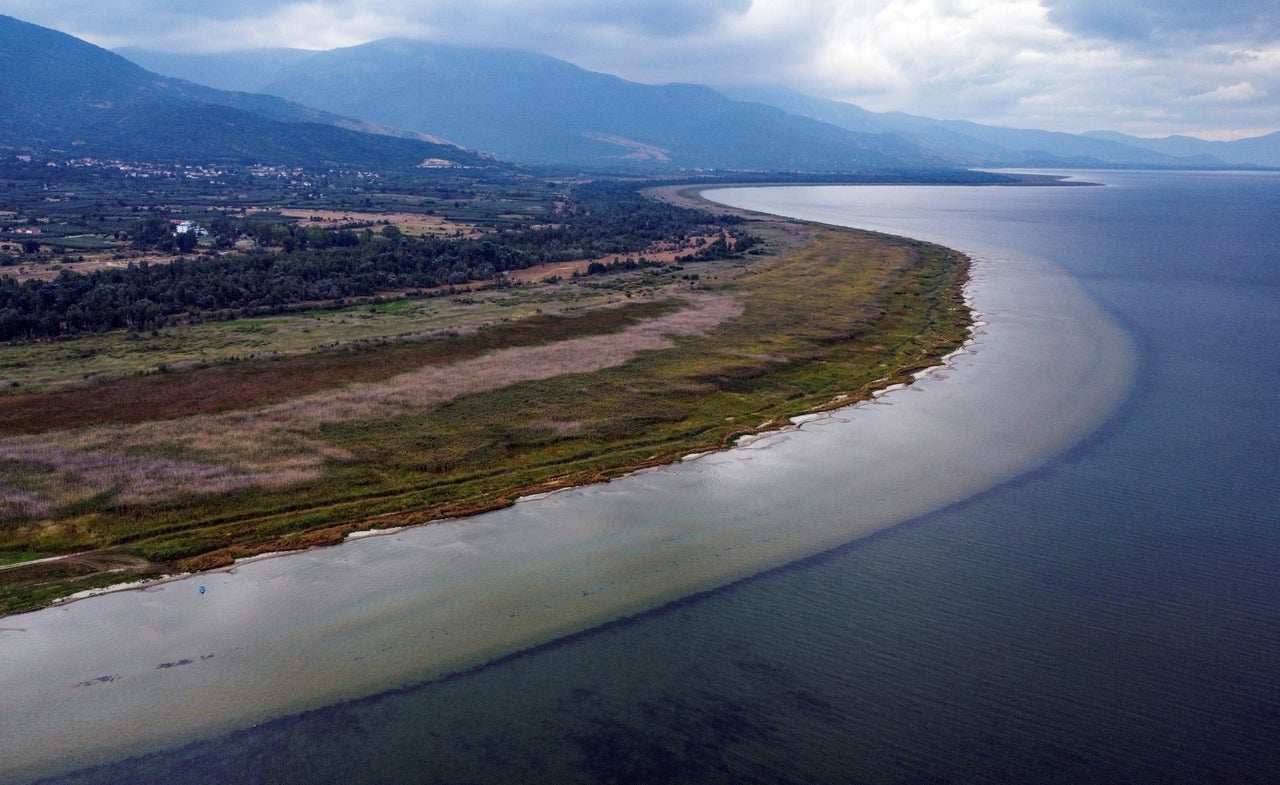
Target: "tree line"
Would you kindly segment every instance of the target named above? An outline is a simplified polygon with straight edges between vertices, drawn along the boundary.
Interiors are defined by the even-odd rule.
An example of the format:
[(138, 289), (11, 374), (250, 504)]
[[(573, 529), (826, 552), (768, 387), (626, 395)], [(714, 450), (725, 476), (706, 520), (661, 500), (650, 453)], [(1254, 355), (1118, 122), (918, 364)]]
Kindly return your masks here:
[[(644, 198), (632, 184), (597, 182), (574, 187), (565, 203), (537, 227), (496, 232), (477, 238), (451, 237), (410, 237), (388, 227), (374, 229), (304, 227), (296, 224), (252, 225), (230, 219), (211, 228), (216, 244), (245, 235), (284, 249), (258, 248), (248, 252), (196, 258), (182, 256), (167, 264), (137, 264), (85, 274), (65, 270), (53, 281), (18, 281), (12, 276), (0, 277), (0, 340), (24, 340), (120, 329), (150, 330), (180, 320), (206, 319), (246, 310), (281, 311), (299, 304), (376, 296), (381, 292), (421, 289), (499, 279), (503, 273), (543, 263), (639, 252), (659, 241), (688, 239), (741, 221), (731, 216), (717, 216)], [(135, 228), (133, 242), (139, 247), (156, 247), (175, 240), (167, 225), (151, 220)], [(741, 252), (746, 234), (736, 233), (735, 248), (721, 240), (706, 245), (697, 252), (698, 259)]]

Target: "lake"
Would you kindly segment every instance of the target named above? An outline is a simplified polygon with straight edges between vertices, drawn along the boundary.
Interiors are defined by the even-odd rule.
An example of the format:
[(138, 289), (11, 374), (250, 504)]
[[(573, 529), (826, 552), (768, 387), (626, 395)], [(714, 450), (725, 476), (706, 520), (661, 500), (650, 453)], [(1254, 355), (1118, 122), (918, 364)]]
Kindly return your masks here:
[(495, 515), (408, 531), (5, 619), (0, 634), (7, 777), (75, 782), (679, 782), (1272, 782), (1280, 772), (1280, 526), (1280, 362), (1280, 175), (1244, 173), (1077, 172), (1104, 187), (805, 187), (716, 191), (727, 204), (918, 237), (962, 249), (978, 260), (972, 296), (984, 322), (968, 351), (906, 389), (736, 450), (523, 504)]

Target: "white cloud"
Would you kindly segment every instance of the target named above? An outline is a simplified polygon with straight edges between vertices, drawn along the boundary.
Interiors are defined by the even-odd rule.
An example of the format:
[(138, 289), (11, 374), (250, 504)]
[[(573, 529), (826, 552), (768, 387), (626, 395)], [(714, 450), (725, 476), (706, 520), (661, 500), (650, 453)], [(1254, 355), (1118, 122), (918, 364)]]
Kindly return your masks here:
[(848, 9), (832, 19), (827, 39), (814, 69), (832, 89), (854, 95), (861, 89), (881, 94), (881, 100), (911, 101), (911, 95), (932, 96), (955, 93), (957, 88), (980, 91), (987, 85), (1004, 82), (1019, 69), (1015, 63), (1026, 51), (1039, 51), (1059, 45), (1061, 36), (1044, 22), (1043, 13), (1034, 0), (995, 0), (991, 2), (958, 2), (943, 0), (890, 0), (876, 7), (874, 14), (850, 13)]
[(1249, 82), (1241, 82), (1233, 85), (1222, 86), (1210, 91), (1191, 96), (1185, 99), (1188, 103), (1208, 103), (1212, 104), (1235, 103), (1252, 101), (1261, 97), (1265, 94)]

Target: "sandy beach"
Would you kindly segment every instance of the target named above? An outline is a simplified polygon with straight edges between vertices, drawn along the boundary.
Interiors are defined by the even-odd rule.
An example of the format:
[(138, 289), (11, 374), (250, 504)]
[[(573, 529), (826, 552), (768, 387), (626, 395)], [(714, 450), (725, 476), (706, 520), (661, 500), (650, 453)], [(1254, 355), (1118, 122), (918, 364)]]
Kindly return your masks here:
[(603, 484), (543, 495), (498, 512), (355, 539), (341, 546), (271, 558), (7, 618), (0, 630), (0, 661), (6, 706), (0, 732), (13, 754), (0, 758), (0, 779), (22, 778), (109, 760), (443, 675), (757, 574), (955, 503), (1033, 469), (1083, 439), (1115, 411), (1133, 382), (1134, 350), (1127, 335), (1066, 274), (1045, 262), (977, 254), (969, 296), (982, 319), (968, 347), (908, 385), (740, 446)]

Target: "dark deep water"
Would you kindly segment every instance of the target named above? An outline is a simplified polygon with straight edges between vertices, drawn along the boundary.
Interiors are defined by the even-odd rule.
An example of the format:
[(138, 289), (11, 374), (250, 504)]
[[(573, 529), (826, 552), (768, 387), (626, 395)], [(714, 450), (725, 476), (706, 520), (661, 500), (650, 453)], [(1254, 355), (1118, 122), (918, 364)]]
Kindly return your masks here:
[(961, 504), (805, 561), (444, 680), (277, 720), (222, 737), (66, 776), (64, 782), (826, 782), (910, 783), (987, 782), (1280, 782), (1280, 184), (1276, 174), (1096, 172), (1087, 176), (1109, 188), (815, 188), (736, 192), (725, 200), (832, 221), (813, 206), (839, 210), (846, 223), (896, 231), (979, 252), (992, 247), (1044, 257), (1069, 270), (1134, 336), (1141, 352), (1137, 387), (1119, 414), (1092, 438), (1048, 466)]

